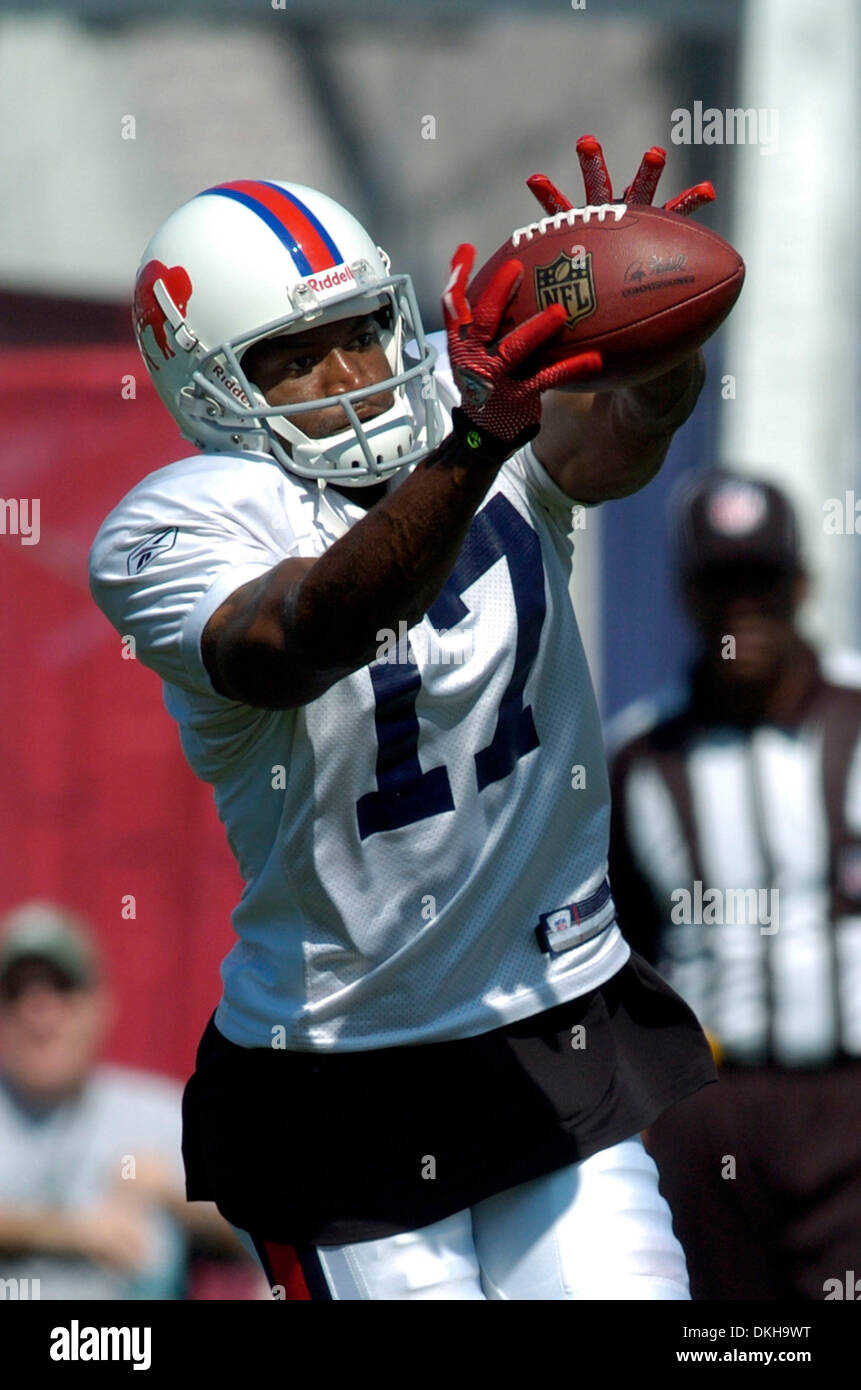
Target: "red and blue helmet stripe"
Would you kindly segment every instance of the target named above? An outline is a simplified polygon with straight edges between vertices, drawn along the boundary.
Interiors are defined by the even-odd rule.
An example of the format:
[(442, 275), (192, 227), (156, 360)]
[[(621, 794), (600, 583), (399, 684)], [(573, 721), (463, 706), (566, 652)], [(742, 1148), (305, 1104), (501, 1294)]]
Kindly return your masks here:
[(279, 239), (290, 254), (299, 273), (306, 277), (342, 263), (344, 259), (335, 242), (322, 223), (301, 199), (272, 182), (260, 180), (240, 180), (212, 187), (199, 196), (218, 195), (230, 198), (238, 202), (260, 217)]

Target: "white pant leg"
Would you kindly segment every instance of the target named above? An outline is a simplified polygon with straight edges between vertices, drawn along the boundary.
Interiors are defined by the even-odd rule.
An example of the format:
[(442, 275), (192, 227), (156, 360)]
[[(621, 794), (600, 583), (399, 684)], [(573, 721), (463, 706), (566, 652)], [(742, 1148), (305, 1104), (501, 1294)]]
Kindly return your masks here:
[(581, 1162), (510, 1189), (471, 1208), (475, 1246), (481, 1268), (481, 1280), (487, 1299), (530, 1300), (690, 1300), (685, 1254), (673, 1232), (670, 1209), (658, 1189), (658, 1170), (637, 1136), (602, 1151)]
[[(416, 1231), (339, 1247), (316, 1247), (314, 1253), (333, 1300), (485, 1300), (473, 1239), (471, 1215), (468, 1209)], [(256, 1256), (253, 1242), (246, 1231), (233, 1227), (241, 1242)]]

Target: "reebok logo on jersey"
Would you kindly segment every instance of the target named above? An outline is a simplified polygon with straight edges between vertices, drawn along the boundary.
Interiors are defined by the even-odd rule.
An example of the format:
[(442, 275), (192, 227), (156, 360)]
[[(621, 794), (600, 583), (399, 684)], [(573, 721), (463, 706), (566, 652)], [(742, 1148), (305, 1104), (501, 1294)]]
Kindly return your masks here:
[(155, 556), (160, 553), (172, 549), (175, 543), (179, 528), (174, 527), (164, 529), (145, 538), (129, 553), (127, 564), (128, 575), (136, 575), (146, 568)]

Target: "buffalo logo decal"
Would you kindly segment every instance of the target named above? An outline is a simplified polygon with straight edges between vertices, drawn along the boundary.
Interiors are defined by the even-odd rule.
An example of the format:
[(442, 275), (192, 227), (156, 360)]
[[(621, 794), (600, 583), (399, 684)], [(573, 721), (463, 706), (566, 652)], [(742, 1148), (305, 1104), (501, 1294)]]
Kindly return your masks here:
[(561, 304), (567, 312), (567, 327), (572, 330), (580, 320), (589, 316), (595, 312), (597, 305), (592, 269), (592, 253), (579, 254), (574, 258), (563, 251), (552, 264), (535, 267), (534, 274), (535, 292), (538, 309), (543, 310), (553, 304)]
[(179, 265), (169, 268), (157, 260), (150, 260), (141, 270), (137, 280), (134, 299), (134, 325), (137, 338), (146, 361), (153, 369), (158, 370), (160, 365), (148, 350), (144, 342), (144, 330), (149, 327), (165, 362), (176, 355), (167, 338), (168, 321), (156, 295), (156, 285), (159, 281), (182, 315), (186, 314), (192, 291), (191, 279), (185, 268)]

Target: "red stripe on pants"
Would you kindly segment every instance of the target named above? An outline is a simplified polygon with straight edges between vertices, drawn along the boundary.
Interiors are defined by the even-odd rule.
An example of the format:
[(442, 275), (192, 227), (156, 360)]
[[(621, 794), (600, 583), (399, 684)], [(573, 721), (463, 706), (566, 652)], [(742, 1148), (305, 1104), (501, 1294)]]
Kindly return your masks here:
[(274, 1284), (284, 1287), (286, 1301), (304, 1300), (311, 1301), (312, 1297), (305, 1279), (296, 1248), (290, 1245), (264, 1241), (263, 1243), (270, 1268), (272, 1272)]

